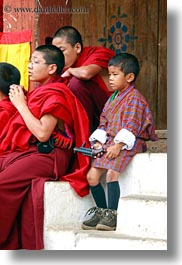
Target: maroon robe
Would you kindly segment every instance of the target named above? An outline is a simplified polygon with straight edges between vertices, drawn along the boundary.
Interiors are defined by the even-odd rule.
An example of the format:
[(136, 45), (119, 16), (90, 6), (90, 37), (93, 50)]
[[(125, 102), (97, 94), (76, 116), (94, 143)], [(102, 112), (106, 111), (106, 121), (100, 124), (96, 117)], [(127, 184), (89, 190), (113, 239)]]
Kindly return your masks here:
[(8, 96), (5, 97), (5, 98), (0, 101), (0, 132), (1, 132), (3, 128), (4, 128), (8, 121), (10, 117), (14, 114), (16, 110), (12, 103), (10, 101)]
[[(70, 165), (72, 154), (72, 150), (62, 150), (58, 148), (54, 148), (53, 152), (46, 154), (38, 152), (36, 145), (32, 144), (32, 134), (27, 128), (20, 114), (16, 112), (9, 121), (3, 131), (0, 137), (0, 233), (0, 249), (41, 249), (44, 247), (43, 240), (43, 214), (44, 210), (43, 199), (44, 185), (45, 181), (53, 180), (68, 181), (77, 193), (81, 196), (87, 195), (89, 191), (86, 176), (90, 162), (89, 158), (80, 154), (76, 154), (72, 164)], [(51, 114), (60, 119), (73, 130), (75, 137), (75, 145), (80, 146), (85, 140), (88, 147), (89, 124), (87, 116), (83, 108), (79, 102), (69, 89), (64, 84), (58, 83), (51, 83), (35, 89), (27, 94), (27, 100), (29, 108), (34, 115), (38, 118), (47, 113)]]
[[(90, 126), (91, 130), (95, 129), (99, 122), (99, 117), (101, 113), (105, 103), (111, 94), (103, 80), (99, 74), (96, 74), (92, 79), (84, 81), (77, 78), (73, 76), (69, 81), (68, 86), (80, 101), (85, 109), (89, 118), (90, 122)], [(108, 61), (116, 54), (112, 50), (102, 47), (85, 47), (75, 63), (72, 67), (77, 67), (86, 66), (92, 64), (98, 65), (104, 69), (108, 70)]]
[[(109, 60), (116, 54), (113, 51), (107, 48), (101, 47), (95, 47), (91, 46), (89, 47), (85, 47), (82, 52), (75, 64), (74, 67), (86, 66), (91, 64), (95, 64), (107, 70), (108, 68), (108, 64)], [(109, 96), (111, 94), (103, 81), (100, 75), (98, 74), (92, 78), (93, 82), (98, 86), (98, 90), (101, 89)]]

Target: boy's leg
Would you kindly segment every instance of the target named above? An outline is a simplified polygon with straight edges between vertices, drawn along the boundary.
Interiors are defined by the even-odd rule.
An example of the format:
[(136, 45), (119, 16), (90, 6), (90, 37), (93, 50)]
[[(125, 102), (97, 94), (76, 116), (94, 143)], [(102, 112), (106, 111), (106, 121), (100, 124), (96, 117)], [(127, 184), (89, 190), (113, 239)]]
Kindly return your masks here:
[(101, 168), (97, 168), (91, 167), (87, 175), (87, 179), (89, 183), (91, 192), (95, 202), (97, 206), (97, 207), (102, 208), (107, 208), (107, 204), (106, 201), (105, 192), (100, 182), (99, 182), (102, 175), (106, 170)]
[(100, 182), (99, 184), (98, 184), (95, 186), (90, 186), (90, 189), (95, 202), (97, 206), (97, 207), (102, 208), (107, 208), (107, 206), (105, 192), (102, 185), (101, 184)]
[(107, 184), (108, 200), (108, 208), (111, 209), (117, 210), (118, 209), (118, 205), (120, 196), (120, 189), (119, 182), (117, 181), (113, 181), (115, 182), (108, 182)]
[(117, 210), (120, 196), (120, 188), (119, 184), (118, 179), (120, 173), (112, 170), (108, 170), (106, 177), (107, 186), (108, 200), (108, 208), (111, 209)]
[(96, 228), (96, 229), (100, 230), (104, 230), (109, 231), (116, 230), (117, 220), (117, 214), (118, 204), (120, 196), (120, 189), (118, 180), (119, 174), (119, 173), (112, 170), (108, 170), (106, 177), (107, 184), (108, 200), (108, 209), (107, 209), (104, 211), (99, 223), (98, 224)]
[(88, 210), (88, 214), (90, 214), (94, 213), (94, 214), (90, 219), (83, 222), (82, 227), (82, 228), (86, 230), (95, 229), (98, 223), (99, 222), (103, 212), (103, 210), (107, 208), (106, 198), (105, 196), (105, 192), (102, 186), (99, 181), (101, 176), (105, 171), (105, 169), (95, 168), (94, 169), (92, 166), (87, 175), (87, 178), (90, 185), (91, 192), (97, 207), (94, 207)]

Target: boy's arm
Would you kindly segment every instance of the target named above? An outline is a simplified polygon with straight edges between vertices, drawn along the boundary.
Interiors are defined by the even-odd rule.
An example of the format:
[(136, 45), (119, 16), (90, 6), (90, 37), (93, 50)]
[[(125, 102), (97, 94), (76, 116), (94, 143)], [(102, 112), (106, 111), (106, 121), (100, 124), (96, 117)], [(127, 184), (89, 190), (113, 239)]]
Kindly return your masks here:
[(106, 131), (105, 131), (101, 129), (96, 129), (91, 135), (89, 138), (89, 140), (91, 143), (94, 142), (98, 141), (99, 143), (104, 144), (107, 140), (107, 135)]
[(116, 144), (120, 144), (121, 146), (121, 150), (127, 149), (125, 150), (131, 150), (133, 147), (135, 143), (136, 139), (135, 135), (131, 132), (128, 130), (124, 128), (120, 130), (116, 135), (114, 139), (114, 143)]

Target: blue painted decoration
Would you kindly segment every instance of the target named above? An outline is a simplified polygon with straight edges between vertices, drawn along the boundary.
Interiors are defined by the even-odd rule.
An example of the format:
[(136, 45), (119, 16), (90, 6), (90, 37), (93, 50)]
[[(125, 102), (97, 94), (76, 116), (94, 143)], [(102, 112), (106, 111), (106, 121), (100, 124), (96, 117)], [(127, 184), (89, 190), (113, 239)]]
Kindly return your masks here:
[(113, 20), (114, 18), (115, 22), (111, 26), (109, 31), (109, 35), (106, 37), (105, 27), (104, 30), (103, 35), (104, 37), (97, 40), (102, 43), (105, 48), (107, 43), (108, 43), (110, 49), (114, 51), (115, 51), (116, 54), (123, 52), (126, 52), (129, 44), (130, 42), (132, 46), (134, 49), (134, 41), (139, 38), (136, 36), (135, 35), (135, 26), (133, 26), (132, 33), (133, 34), (128, 33), (130, 32), (127, 26), (122, 20), (129, 16), (128, 15), (120, 12), (120, 7), (118, 7), (118, 14), (116, 15), (112, 15), (109, 20)]

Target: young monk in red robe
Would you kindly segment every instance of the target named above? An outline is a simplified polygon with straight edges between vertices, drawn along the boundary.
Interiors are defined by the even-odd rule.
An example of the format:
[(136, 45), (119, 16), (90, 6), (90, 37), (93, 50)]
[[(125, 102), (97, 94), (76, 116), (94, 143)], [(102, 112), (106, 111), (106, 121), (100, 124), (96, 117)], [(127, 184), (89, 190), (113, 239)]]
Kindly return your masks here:
[(58, 29), (54, 35), (52, 43), (63, 51), (65, 58), (65, 67), (64, 72), (61, 76), (68, 79), (68, 85), (71, 90), (77, 97), (80, 101), (84, 107), (88, 115), (90, 122), (90, 127), (92, 131), (98, 125), (99, 121), (99, 117), (105, 103), (110, 95), (107, 70), (108, 62), (114, 55), (114, 53), (112, 50), (102, 47), (83, 47), (82, 38), (78, 30), (73, 27), (69, 26), (65, 26)]
[(16, 85), (12, 85), (9, 94), (10, 99), (17, 110), (7, 124), (0, 136), (0, 249), (30, 249), (35, 250), (44, 248), (43, 237), (43, 194), (45, 181), (62, 180), (68, 181), (80, 197), (88, 194), (88, 184), (85, 176), (88, 169), (89, 163), (88, 157), (77, 154), (73, 157), (71, 146), (74, 144), (80, 146), (85, 140), (88, 145), (89, 124), (87, 116), (84, 109), (81, 104), (68, 88), (62, 83), (56, 81), (58, 76), (64, 67), (64, 55), (58, 48), (52, 45), (44, 45), (36, 48), (32, 55), (28, 68), (29, 76), (31, 81), (40, 83), (40, 85), (25, 95), (21, 86)]
[(4, 127), (9, 119), (14, 113), (16, 109), (15, 108), (9, 99), (8, 95), (10, 87), (10, 85), (15, 84), (19, 85), (18, 84), (20, 83), (20, 73), (18, 69), (14, 66), (11, 64), (5, 62), (1, 62), (0, 65), (0, 132)]

